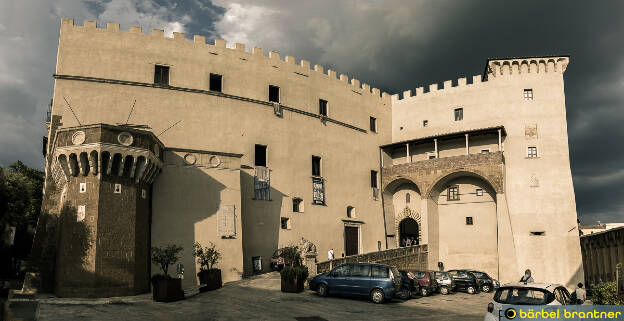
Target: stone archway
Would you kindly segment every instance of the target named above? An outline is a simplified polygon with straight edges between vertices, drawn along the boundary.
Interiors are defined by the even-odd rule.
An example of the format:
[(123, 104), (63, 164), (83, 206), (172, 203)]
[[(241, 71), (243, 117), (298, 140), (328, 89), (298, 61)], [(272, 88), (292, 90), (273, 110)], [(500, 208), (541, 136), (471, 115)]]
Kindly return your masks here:
[(403, 236), (401, 232), (402, 227), (405, 228), (406, 222), (412, 221), (416, 226), (416, 233), (409, 233), (411, 237), (415, 237), (416, 244), (422, 244), (422, 227), (421, 216), (418, 211), (413, 210), (406, 206), (401, 212), (395, 215), (395, 225), (396, 245), (398, 247), (404, 246), (401, 241)]
[(412, 218), (408, 217), (403, 219), (399, 224), (398, 231), (399, 229), (398, 238), (399, 242), (399, 246), (410, 246), (419, 244), (419, 235), (420, 227), (418, 223)]

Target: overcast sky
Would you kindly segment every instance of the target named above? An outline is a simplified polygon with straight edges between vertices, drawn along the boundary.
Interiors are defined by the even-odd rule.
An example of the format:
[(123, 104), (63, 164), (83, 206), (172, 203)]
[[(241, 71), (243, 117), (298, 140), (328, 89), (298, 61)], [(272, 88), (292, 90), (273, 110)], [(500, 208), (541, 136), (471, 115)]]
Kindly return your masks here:
[(570, 151), (578, 213), (584, 223), (598, 221), (624, 221), (624, 43), (624, 1), (545, 1), (541, 0), (505, 1), (436, 0), (422, 1), (345, 1), (323, 0), (308, 1), (136, 0), (0, 0), (0, 166), (5, 166), (19, 159), (32, 167), (42, 168), (41, 141), (44, 132), (45, 113), (51, 97), (61, 17), (73, 17), (80, 26), (83, 20), (96, 20), (101, 27), (108, 22), (118, 22), (125, 31), (131, 25), (142, 26), (147, 33), (153, 28), (165, 29), (166, 33), (186, 32), (189, 39), (194, 34), (206, 35), (207, 39), (219, 38), (276, 51), (323, 65), (392, 93), (461, 77), (481, 74), (487, 57), (531, 56), (565, 54), (572, 56), (565, 75), (566, 97)]

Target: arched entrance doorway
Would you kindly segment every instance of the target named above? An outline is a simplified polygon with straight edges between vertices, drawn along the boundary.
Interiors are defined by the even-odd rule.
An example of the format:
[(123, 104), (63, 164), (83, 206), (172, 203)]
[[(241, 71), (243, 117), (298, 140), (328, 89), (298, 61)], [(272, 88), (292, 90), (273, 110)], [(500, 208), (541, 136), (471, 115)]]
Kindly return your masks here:
[(405, 246), (418, 245), (419, 243), (419, 226), (417, 222), (413, 219), (408, 217), (402, 220), (399, 225), (399, 243), (401, 247)]

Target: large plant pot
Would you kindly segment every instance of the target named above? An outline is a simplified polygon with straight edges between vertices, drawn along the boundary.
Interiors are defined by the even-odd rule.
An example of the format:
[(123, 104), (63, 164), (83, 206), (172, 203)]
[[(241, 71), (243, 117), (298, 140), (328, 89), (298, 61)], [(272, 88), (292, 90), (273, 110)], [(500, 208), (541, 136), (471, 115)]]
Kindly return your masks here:
[(213, 269), (209, 270), (205, 270), (201, 271), (197, 274), (201, 284), (205, 285), (199, 289), (201, 291), (208, 291), (217, 289), (222, 287), (222, 283), (221, 270), (219, 269)]
[(152, 279), (153, 291), (153, 300), (160, 302), (170, 302), (184, 299), (184, 294), (181, 283), (182, 280), (178, 278), (172, 278), (156, 277)]
[(282, 277), (281, 280), (281, 290), (282, 292), (293, 293), (298, 293), (303, 291), (304, 287), (305, 279), (300, 279), (296, 277), (297, 278), (287, 280)]

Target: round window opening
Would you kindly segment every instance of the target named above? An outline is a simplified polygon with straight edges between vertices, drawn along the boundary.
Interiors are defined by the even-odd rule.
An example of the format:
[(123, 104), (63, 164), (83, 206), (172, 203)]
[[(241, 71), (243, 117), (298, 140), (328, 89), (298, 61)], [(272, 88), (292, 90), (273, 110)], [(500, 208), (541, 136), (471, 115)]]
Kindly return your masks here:
[(85, 140), (86, 136), (84, 132), (82, 131), (76, 131), (72, 136), (72, 142), (74, 145), (78, 145), (82, 144)]
[(218, 167), (219, 166), (221, 162), (218, 156), (212, 156), (209, 158), (209, 162), (210, 166), (214, 167)]
[(195, 155), (189, 153), (184, 156), (184, 159), (188, 164), (193, 165), (195, 164), (197, 159)]
[(128, 146), (132, 145), (133, 141), (133, 137), (130, 133), (126, 132), (122, 132), (117, 136), (118, 141), (121, 145)]

